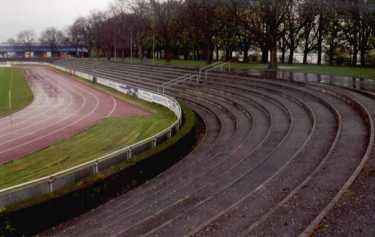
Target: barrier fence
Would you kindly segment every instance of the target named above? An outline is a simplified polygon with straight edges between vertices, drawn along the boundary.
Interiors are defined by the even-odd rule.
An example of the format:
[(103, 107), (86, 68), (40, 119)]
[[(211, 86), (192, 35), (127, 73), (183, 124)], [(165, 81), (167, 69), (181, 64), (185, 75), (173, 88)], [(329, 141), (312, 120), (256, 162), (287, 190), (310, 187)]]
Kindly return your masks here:
[(78, 182), (87, 177), (95, 175), (99, 172), (122, 162), (142, 153), (147, 150), (154, 147), (170, 138), (179, 130), (182, 123), (182, 110), (179, 104), (174, 98), (154, 92), (137, 88), (131, 87), (125, 84), (98, 77), (71, 69), (48, 63), (28, 62), (9, 62), (13, 65), (38, 65), (49, 66), (62, 71), (70, 73), (90, 81), (96, 80), (96, 83), (112, 88), (122, 93), (135, 96), (142, 100), (161, 105), (169, 109), (175, 114), (177, 119), (172, 125), (155, 135), (130, 146), (125, 147), (94, 160), (87, 162), (81, 164), (54, 174), (0, 190), (0, 208), (23, 201), (50, 193), (63, 188), (67, 186)]

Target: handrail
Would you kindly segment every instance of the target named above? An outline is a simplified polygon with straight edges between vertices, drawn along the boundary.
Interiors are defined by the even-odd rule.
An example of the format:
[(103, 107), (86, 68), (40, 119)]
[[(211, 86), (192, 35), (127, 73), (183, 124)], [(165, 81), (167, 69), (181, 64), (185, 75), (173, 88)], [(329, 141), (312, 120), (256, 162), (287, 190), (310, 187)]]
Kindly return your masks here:
[(224, 70), (224, 66), (229, 65), (230, 68), (230, 63), (228, 62), (222, 62), (224, 63), (220, 63), (212, 67), (207, 69), (203, 72), (205, 72), (205, 80), (207, 80), (208, 74), (209, 72), (214, 70), (218, 68), (222, 68), (220, 69)]
[(179, 83), (192, 79), (196, 78), (197, 82), (199, 82), (201, 75), (203, 72), (212, 68), (215, 68), (223, 64), (219, 62), (215, 62), (215, 63), (199, 68), (197, 74), (193, 72), (193, 73), (186, 74), (178, 77), (172, 80), (166, 82), (161, 85), (157, 88), (157, 91), (163, 94), (165, 94), (165, 90), (170, 87)]
[(204, 73), (202, 72), (216, 66), (220, 64), (220, 62), (215, 62), (215, 63), (205, 66), (199, 69), (198, 82), (201, 78), (201, 74)]
[[(155, 92), (144, 90), (140, 90), (144, 93), (149, 93), (155, 96), (158, 95), (164, 98), (169, 101), (172, 105), (168, 108), (174, 112), (177, 118), (175, 122), (167, 128), (152, 136), (136, 143), (120, 149), (116, 151), (110, 153), (98, 158), (55, 173), (51, 175), (46, 176), (16, 185), (2, 189), (0, 189), (0, 208), (2, 201), (1, 199), (8, 194), (16, 193), (17, 191), (24, 190), (31, 188), (44, 183), (50, 185), (49, 193), (53, 191), (53, 183), (56, 179), (67, 176), (76, 172), (82, 171), (86, 168), (94, 168), (94, 170), (98, 170), (98, 165), (103, 162), (117, 157), (120, 155), (126, 155), (128, 159), (132, 157), (132, 151), (137, 148), (150, 143), (152, 147), (157, 146), (157, 140), (165, 135), (172, 136), (173, 131), (179, 129), (181, 125), (182, 121), (182, 111), (181, 107), (177, 101), (173, 98), (169, 96), (160, 94)], [(55, 65), (47, 63), (31, 63), (34, 64), (43, 65), (47, 65), (60, 70), (68, 72), (71, 72), (76, 75), (87, 75), (86, 79), (91, 79), (92, 75), (87, 74), (77, 71), (70, 71), (70, 69)], [(27, 63), (19, 63), (11, 62), (14, 64), (29, 64)], [(175, 106), (178, 110), (173, 110), (171, 106)], [(17, 200), (13, 202), (21, 201), (22, 200)], [(3, 200), (3, 203), (7, 201), (7, 200)], [(7, 204), (10, 204), (9, 199)], [(101, 80), (107, 80), (106, 78)], [(32, 198), (31, 196), (26, 198)]]
[(160, 86), (158, 87), (157, 91), (165, 95), (165, 91), (166, 89), (171, 87), (172, 86), (180, 83), (191, 79), (198, 78), (198, 75), (197, 75), (193, 73), (189, 73), (191, 74), (186, 74), (170, 81), (168, 81), (164, 83)]

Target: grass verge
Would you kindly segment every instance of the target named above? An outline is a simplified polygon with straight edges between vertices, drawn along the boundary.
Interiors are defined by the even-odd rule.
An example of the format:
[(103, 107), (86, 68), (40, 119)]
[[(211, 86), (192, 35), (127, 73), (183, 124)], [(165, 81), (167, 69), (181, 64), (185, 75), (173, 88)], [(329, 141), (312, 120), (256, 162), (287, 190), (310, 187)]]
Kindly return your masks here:
[(0, 166), (0, 189), (15, 185), (52, 174), (74, 166), (97, 158), (116, 150), (130, 145), (147, 138), (163, 130), (172, 124), (176, 119), (175, 114), (164, 107), (139, 100), (133, 97), (127, 96), (99, 85), (95, 85), (79, 80), (83, 83), (127, 101), (140, 107), (152, 113), (152, 115), (144, 117), (111, 118), (105, 119), (93, 127), (79, 134), (50, 146), (47, 148), (24, 157), (4, 164)]
[(360, 78), (375, 79), (375, 68), (349, 67), (351, 66), (335, 66), (315, 65), (282, 65), (278, 67), (282, 70), (296, 72), (310, 73), (317, 74), (333, 76), (343, 76)]
[[(28, 105), (32, 102), (33, 98), (32, 92), (26, 80), (25, 81), (23, 70), (15, 68), (0, 68), (0, 117), (2, 117), (22, 109)], [(9, 90), (12, 93), (9, 96)]]
[[(346, 66), (337, 66), (319, 65), (287, 64), (280, 64), (277, 69), (281, 70), (295, 72), (318, 74), (332, 76), (344, 76), (360, 78), (375, 79), (375, 68), (369, 68)], [(207, 61), (181, 60), (172, 60), (168, 62), (164, 60), (156, 60), (154, 64), (165, 65), (183, 66), (192, 67), (201, 67), (207, 65)], [(268, 69), (268, 64), (248, 63), (231, 63), (230, 68), (236, 70), (245, 70), (264, 71)]]

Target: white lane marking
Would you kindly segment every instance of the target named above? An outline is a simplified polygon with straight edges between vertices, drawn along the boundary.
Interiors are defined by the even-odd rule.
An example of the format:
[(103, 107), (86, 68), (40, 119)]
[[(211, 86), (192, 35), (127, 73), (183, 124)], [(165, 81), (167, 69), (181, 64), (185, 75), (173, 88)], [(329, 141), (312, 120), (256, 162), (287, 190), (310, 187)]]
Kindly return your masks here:
[(110, 112), (105, 118), (108, 118), (114, 113), (117, 108), (118, 104), (116, 99), (112, 96), (111, 97), (113, 102), (113, 106), (111, 111)]
[[(68, 88), (63, 86), (62, 86), (57, 83), (60, 90), (62, 90), (64, 96), (69, 95), (69, 103), (67, 106), (64, 104), (61, 103), (66, 101), (65, 98), (62, 102), (58, 103), (62, 105), (60, 107), (65, 107), (67, 111), (72, 108), (68, 108), (72, 105), (73, 105), (73, 93), (75, 92), (72, 92), (65, 88)], [(45, 105), (44, 105), (37, 111), (36, 116), (32, 116), (34, 117), (39, 116), (39, 118), (41, 114), (44, 114), (53, 112), (55, 109), (57, 110), (61, 109), (58, 107), (45, 111), (46, 107), (48, 109), (49, 104)], [(54, 119), (54, 116), (50, 116), (43, 120), (38, 119), (38, 123), (34, 124), (33, 123), (26, 126), (26, 128), (33, 127), (38, 125), (38, 127), (46, 122), (50, 119)], [(20, 127), (22, 128), (17, 128), (15, 131), (11, 132), (15, 134), (21, 130), (25, 129), (25, 127)], [(46, 78), (43, 78), (51, 83), (53, 83), (51, 81)], [(59, 114), (53, 114), (57, 117), (60, 118)], [(79, 97), (83, 99), (83, 97), (77, 93), (76, 93)], [(30, 119), (32, 121), (27, 120), (26, 122), (34, 122)], [(64, 111), (59, 111), (59, 113), (62, 113)], [(18, 122), (22, 124), (24, 121), (22, 122)], [(53, 106), (51, 107), (55, 107), (57, 106)], [(2, 136), (0, 136), (0, 137), (4, 137)]]
[[(59, 106), (63, 106), (66, 99), (64, 96), (64, 100), (59, 100), (59, 103), (55, 103), (47, 96), (46, 95), (45, 91), (39, 86), (41, 85), (35, 85), (34, 83), (34, 89), (33, 87), (34, 94), (36, 97), (31, 105), (26, 108), (23, 110), (13, 114), (12, 115), (13, 124), (18, 126), (17, 128), (13, 128), (12, 130), (16, 129), (20, 129), (20, 127), (19, 126), (25, 123), (29, 123), (29, 121), (31, 121), (36, 117), (40, 116), (40, 113), (49, 113), (54, 110), (56, 109), (57, 110)], [(0, 131), (2, 132), (12, 129), (8, 126), (6, 125), (2, 125)], [(52, 109), (46, 111), (45, 108), (50, 108)], [(1, 125), (3, 121), (2, 122), (0, 118), (0, 125)], [(72, 99), (72, 95), (69, 96), (71, 96), (70, 100)], [(8, 124), (8, 122), (5, 123)]]
[[(54, 120), (56, 116), (56, 118), (60, 118), (60, 114), (64, 114), (73, 108), (70, 107), (73, 105), (73, 94), (71, 93), (65, 93), (70, 96), (69, 97), (69, 103), (65, 105), (66, 100), (65, 99), (61, 101), (56, 105), (54, 105), (50, 106), (46, 105), (42, 107), (37, 111), (34, 112), (34, 116), (30, 116), (30, 117), (34, 117), (27, 120), (22, 120), (22, 122), (17, 122), (17, 126), (21, 125), (25, 123), (28, 125), (26, 126), (17, 127), (13, 129), (9, 128), (1, 133), (0, 138), (11, 135), (19, 133), (24, 130), (34, 127), (40, 127), (41, 124), (45, 124), (50, 120)], [(49, 114), (56, 111), (58, 112), (52, 114), (55, 116), (44, 116), (43, 115), (44, 119), (40, 120), (40, 114)], [(47, 108), (52, 107), (52, 110)], [(78, 95), (79, 97), (83, 98), (82, 96)], [(44, 109), (49, 109), (46, 111), (42, 109)]]
[[(85, 87), (77, 86), (79, 85), (75, 85), (73, 86), (79, 89), (79, 90), (83, 92), (85, 90), (86, 90), (87, 94), (88, 94), (95, 98), (96, 103), (95, 108), (85, 115), (78, 120), (65, 126), (54, 131), (45, 135), (36, 138), (29, 141), (7, 149), (1, 151), (0, 154), (2, 154), (8, 151), (10, 151), (22, 146), (29, 144), (33, 142), (49, 136), (58, 132), (71, 126), (72, 126), (85, 119), (96, 111), (99, 106), (100, 102), (99, 98), (95, 94), (91, 92), (87, 89), (83, 89)], [(1, 143), (0, 145), (6, 144), (12, 141), (19, 139), (18, 137), (17, 139), (13, 139), (4, 143)], [(87, 99), (85, 96), (85, 103), (82, 105), (86, 105)], [(85, 106), (81, 106), (81, 108), (77, 111), (80, 111)], [(70, 115), (69, 118), (74, 116), (75, 115)], [(36, 132), (34, 132), (27, 135), (31, 135)], [(26, 136), (21, 136), (21, 138), (24, 137)], [(64, 119), (62, 120), (66, 120), (68, 119)]]
[(30, 144), (34, 142), (42, 139), (57, 133), (80, 122), (90, 116), (96, 111), (99, 106), (100, 103), (98, 99), (95, 96), (96, 103), (95, 107), (88, 113), (84, 116), (77, 120), (72, 123), (68, 124), (65, 126), (55, 130), (54, 131), (38, 137), (28, 141), (28, 142), (23, 143), (1, 151), (0, 154), (11, 151), (23, 146)]
[[(46, 127), (42, 127), (41, 129), (33, 130), (32, 132), (25, 134), (20, 135), (22, 136), (18, 136), (12, 139), (9, 139), (4, 142), (2, 142), (1, 141), (0, 146), (11, 143), (12, 142), (21, 139), (25, 137), (30, 136), (38, 132), (54, 126), (77, 115), (78, 114), (71, 114), (71, 115), (64, 117), (56, 122)], [(87, 102), (87, 100), (85, 97), (84, 102), (81, 106), (80, 105), (79, 111), (83, 109), (85, 106)], [(4, 153), (6, 151), (1, 151), (0, 154)]]

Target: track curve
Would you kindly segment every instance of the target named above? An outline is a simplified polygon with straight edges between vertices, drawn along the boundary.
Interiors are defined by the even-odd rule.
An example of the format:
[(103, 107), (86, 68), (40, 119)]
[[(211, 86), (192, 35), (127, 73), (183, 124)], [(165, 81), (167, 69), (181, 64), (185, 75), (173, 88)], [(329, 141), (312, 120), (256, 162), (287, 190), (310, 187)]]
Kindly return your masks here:
[[(303, 235), (309, 226), (316, 226), (326, 214), (327, 209), (366, 161), (372, 151), (374, 136), (373, 119), (374, 97), (359, 91), (345, 89), (324, 84), (253, 78), (225, 73), (214, 72), (199, 84), (189, 81), (168, 89), (168, 93), (188, 103), (202, 118), (207, 128), (205, 136), (200, 143), (189, 155), (158, 177), (86, 214), (62, 224), (45, 233), (50, 234), (69, 236), (274, 236), (294, 236)], [(91, 73), (94, 66), (97, 76), (119, 81), (131, 86), (155, 90), (158, 85), (190, 72), (189, 69), (83, 61), (74, 61), (75, 70)], [(59, 65), (70, 67), (73, 61), (59, 61)]]
[(26, 77), (33, 91), (34, 99), (31, 105), (20, 111), (6, 117), (0, 118), (0, 164), (9, 161), (17, 159), (23, 156), (42, 149), (56, 142), (76, 134), (92, 126), (104, 118), (114, 116), (146, 115), (147, 113), (142, 110), (108, 95), (90, 88), (61, 74), (57, 73), (46, 67), (30, 67), (24, 67)]

